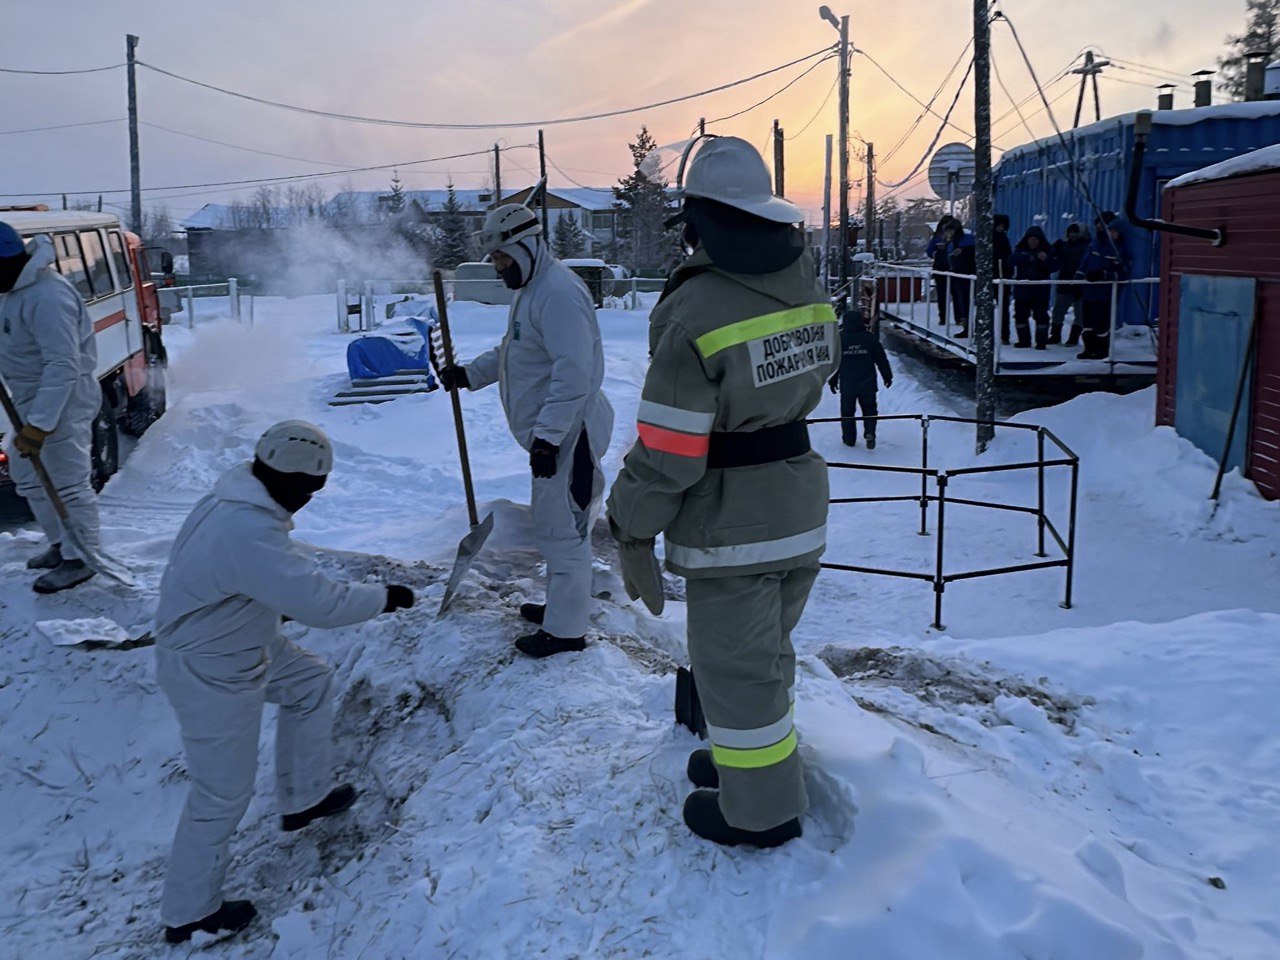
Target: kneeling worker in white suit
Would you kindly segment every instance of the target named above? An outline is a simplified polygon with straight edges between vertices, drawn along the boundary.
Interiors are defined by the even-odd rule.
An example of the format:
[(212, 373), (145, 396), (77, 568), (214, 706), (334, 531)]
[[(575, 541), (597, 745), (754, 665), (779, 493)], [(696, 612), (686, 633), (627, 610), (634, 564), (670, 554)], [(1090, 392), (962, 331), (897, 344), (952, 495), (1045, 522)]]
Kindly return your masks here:
[(161, 910), (169, 943), (185, 942), (196, 932), (223, 933), (244, 929), (257, 913), (249, 900), (223, 900), (222, 888), (228, 864), (230, 839), (249, 805), (255, 779), (263, 702), (279, 704), (276, 744), (277, 797), (284, 831), (296, 830), (349, 808), (357, 794), (349, 783), (334, 787), (331, 757), (333, 670), (325, 661), (278, 634), (282, 616), (322, 629), (344, 626), (413, 605), (413, 592), (406, 586), (339, 582), (321, 572), (310, 555), (291, 541), (292, 518), (324, 485), (334, 462), (330, 441), (317, 426), (293, 419), (272, 426), (257, 443), (254, 461), (230, 469), (192, 512), (176, 538), (162, 583), (155, 623), (158, 681), (178, 717), (191, 785), (167, 867)]

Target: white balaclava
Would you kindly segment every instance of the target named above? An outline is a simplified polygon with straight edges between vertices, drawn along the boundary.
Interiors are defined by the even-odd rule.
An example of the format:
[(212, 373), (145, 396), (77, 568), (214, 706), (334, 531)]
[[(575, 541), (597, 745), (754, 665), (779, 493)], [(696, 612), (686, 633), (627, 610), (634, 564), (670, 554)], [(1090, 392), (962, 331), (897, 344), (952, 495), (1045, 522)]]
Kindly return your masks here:
[(498, 247), (498, 251), (513, 259), (513, 266), (500, 274), (506, 286), (512, 289), (518, 289), (526, 285), (531, 278), (538, 259), (545, 253), (545, 245), (540, 236), (525, 237), (508, 245)]

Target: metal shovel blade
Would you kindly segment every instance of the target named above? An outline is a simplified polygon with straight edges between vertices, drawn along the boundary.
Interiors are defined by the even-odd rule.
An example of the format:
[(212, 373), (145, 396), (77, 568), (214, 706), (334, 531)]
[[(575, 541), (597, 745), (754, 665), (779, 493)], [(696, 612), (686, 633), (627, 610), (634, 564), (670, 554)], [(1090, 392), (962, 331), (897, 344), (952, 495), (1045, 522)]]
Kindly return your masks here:
[(495, 516), (491, 513), (484, 517), (460, 542), (452, 571), (448, 580), (437, 615), (442, 615), (451, 603), (457, 588), (468, 571), (493, 530)]

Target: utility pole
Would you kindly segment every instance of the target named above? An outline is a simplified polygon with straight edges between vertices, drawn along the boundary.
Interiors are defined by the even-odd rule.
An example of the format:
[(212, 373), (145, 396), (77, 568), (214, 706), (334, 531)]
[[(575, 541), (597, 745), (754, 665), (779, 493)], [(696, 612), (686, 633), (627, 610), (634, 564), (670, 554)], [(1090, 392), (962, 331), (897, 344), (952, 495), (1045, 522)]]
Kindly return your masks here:
[(822, 234), (821, 233), (822, 253), (821, 262), (823, 286), (824, 290), (830, 292), (830, 230), (831, 208), (832, 163), (833, 138), (831, 134), (826, 134), (825, 141), (824, 191)]
[(132, 34), (126, 36), (127, 52), (127, 77), (128, 123), (130, 151), (131, 189), (131, 227), (134, 232), (142, 234), (142, 213), (141, 196), (136, 73), (136, 47), (140, 38)]
[(774, 186), (775, 195), (781, 197), (785, 195), (784, 189), (785, 185), (784, 135), (777, 118), (773, 122)]
[(538, 145), (540, 169), (540, 175), (542, 184), (541, 201), (541, 216), (543, 235), (549, 240), (548, 225), (546, 173), (546, 160), (543, 131), (539, 128), (538, 135)]
[(494, 162), (495, 191), (494, 202), (494, 206), (500, 205), (502, 198), (501, 174), (500, 147), (496, 142), (493, 148)]
[(705, 117), (699, 119), (698, 125), (700, 137), (705, 136), (706, 132), (706, 122)]
[(875, 229), (876, 216), (875, 205), (875, 170), (874, 147), (873, 143), (867, 143), (866, 160), (866, 248), (869, 253), (872, 247), (873, 238), (876, 234)]
[(992, 285), (994, 269), (993, 244), (993, 186), (991, 152), (991, 44), (989, 12), (989, 0), (974, 0), (974, 66), (975, 88), (975, 183), (973, 195), (976, 225), (976, 267), (973, 323), (971, 327), (976, 356), (975, 390), (976, 396), (976, 449), (979, 454), (984, 453), (995, 434), (996, 391), (994, 364), (994, 334), (995, 308)]
[(1097, 60), (1091, 50), (1085, 52), (1085, 63), (1069, 72), (1081, 76), (1081, 78), (1073, 124), (1073, 129), (1079, 128), (1086, 87), (1092, 79), (1095, 108), (1095, 120), (1101, 120), (1100, 99), (1097, 79), (1103, 68), (1112, 64), (1109, 60)]
[(839, 287), (843, 291), (848, 282), (849, 208), (850, 181), (849, 176), (849, 89), (850, 77), (849, 16), (840, 17), (839, 90), (839, 129), (840, 143), (839, 166), (839, 271)]

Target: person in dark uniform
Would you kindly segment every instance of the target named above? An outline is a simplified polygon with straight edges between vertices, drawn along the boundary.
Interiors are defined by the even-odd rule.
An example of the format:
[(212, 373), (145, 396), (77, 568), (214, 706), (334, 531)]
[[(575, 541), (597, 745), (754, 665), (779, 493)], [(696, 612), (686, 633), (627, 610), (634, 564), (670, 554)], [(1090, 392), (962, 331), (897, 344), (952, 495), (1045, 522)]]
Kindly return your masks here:
[[(869, 450), (875, 448), (878, 410), (876, 370), (878, 370), (886, 388), (892, 385), (892, 372), (884, 349), (876, 335), (867, 327), (865, 310), (860, 306), (845, 310), (843, 317), (841, 333), (842, 352), (839, 368), (827, 383), (832, 393), (841, 393), (841, 418), (855, 418), (860, 406), (863, 419), (863, 433)], [(857, 446), (857, 419), (843, 419), (841, 424), (843, 443), (848, 446)]]

